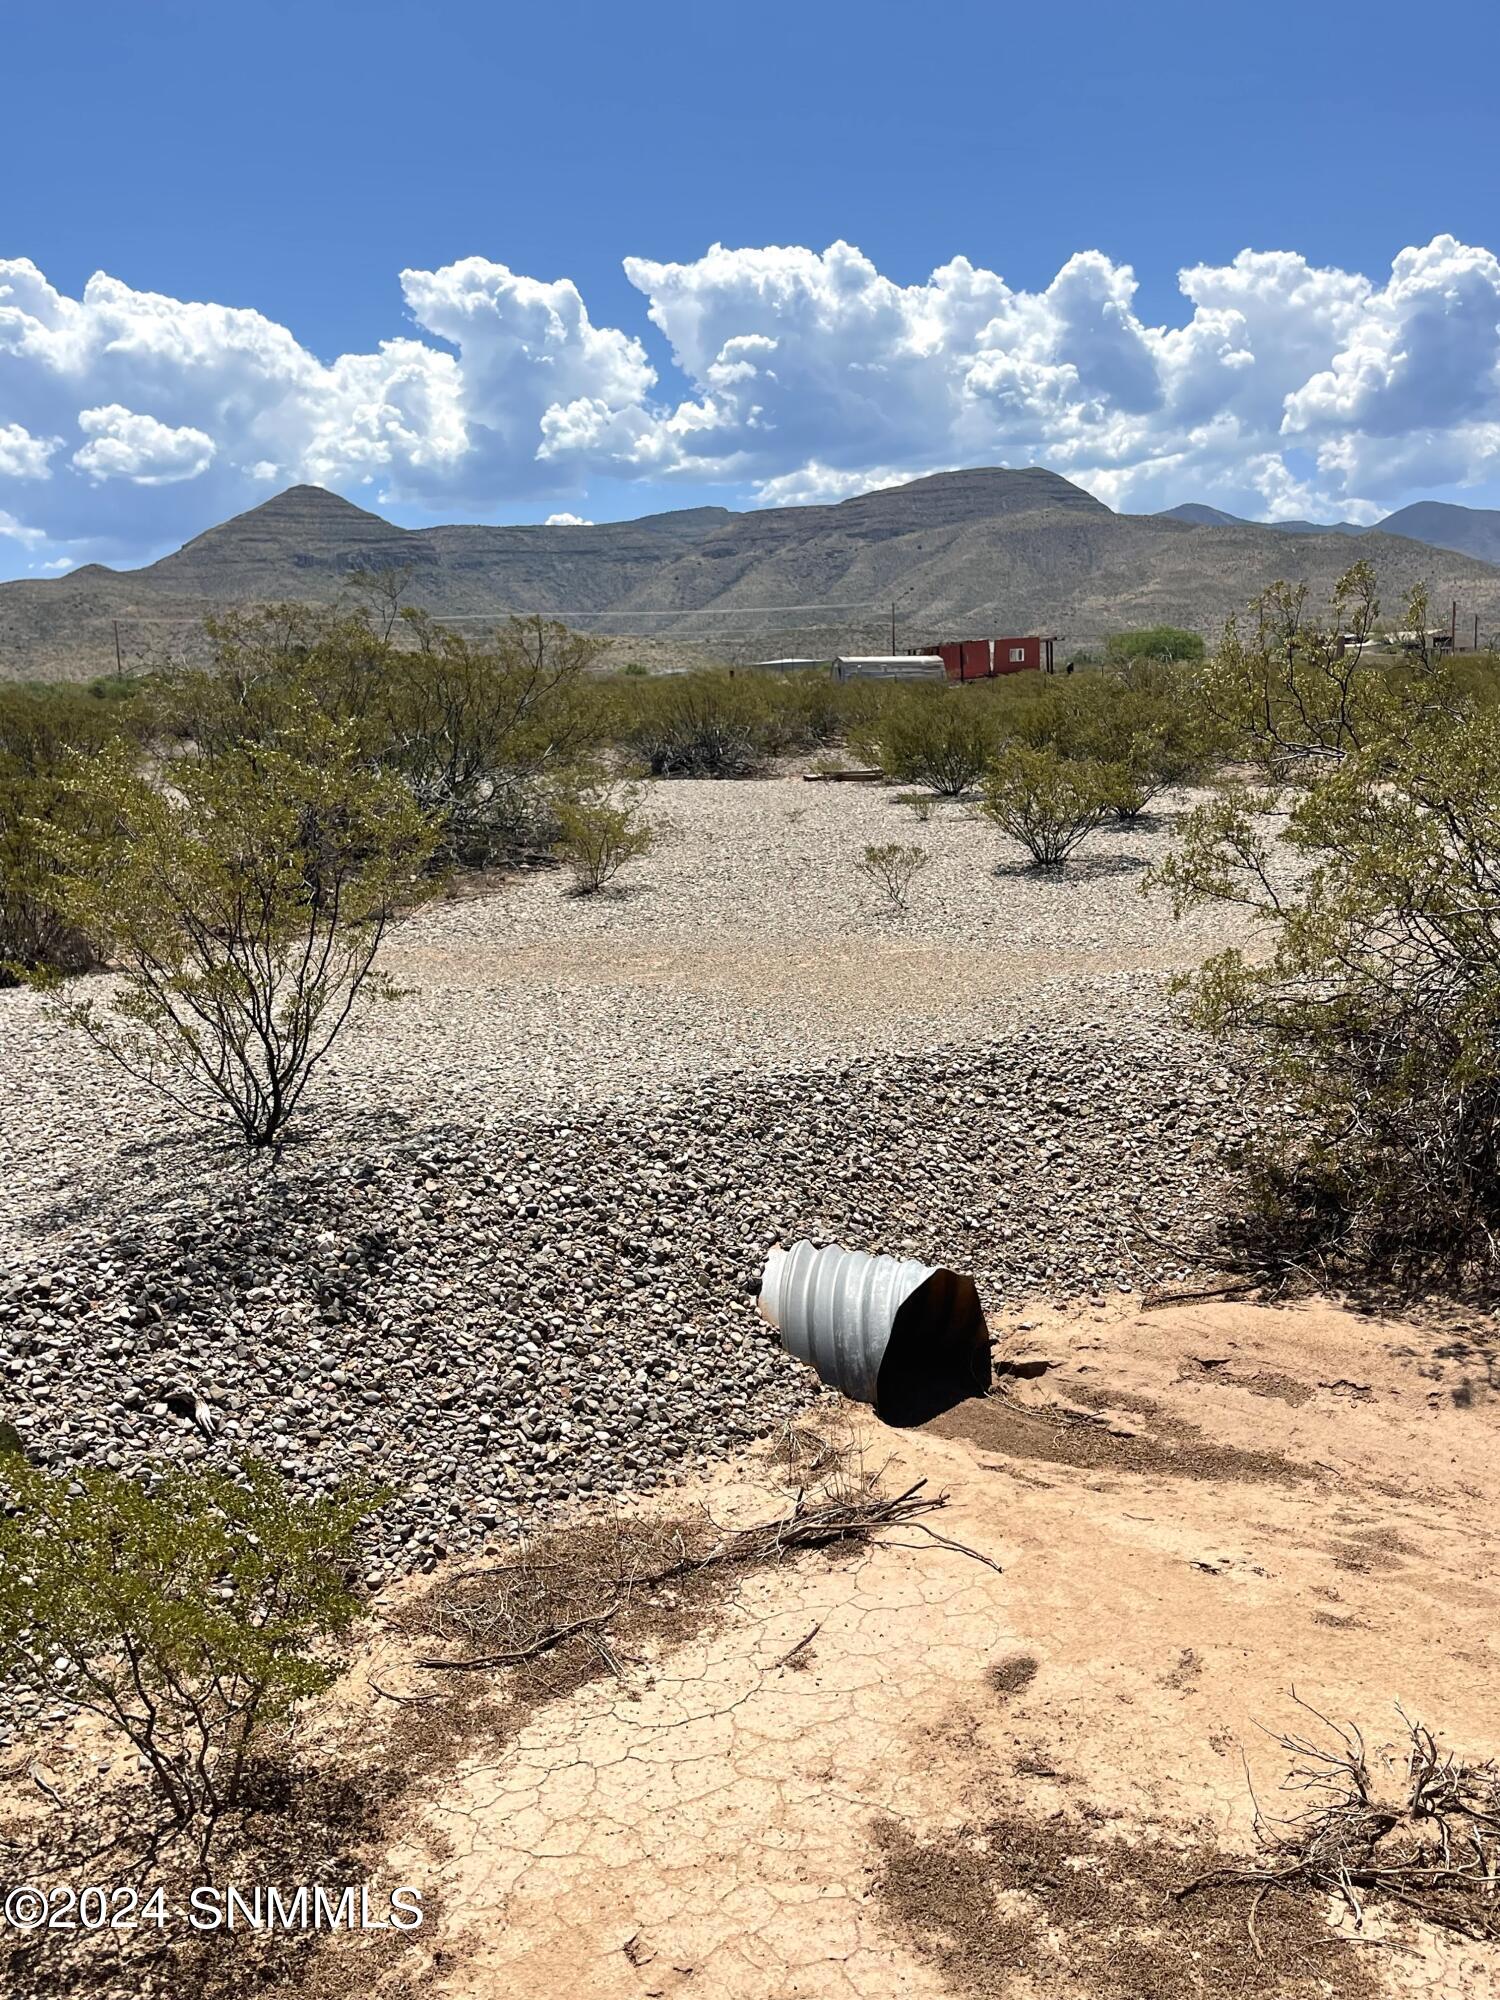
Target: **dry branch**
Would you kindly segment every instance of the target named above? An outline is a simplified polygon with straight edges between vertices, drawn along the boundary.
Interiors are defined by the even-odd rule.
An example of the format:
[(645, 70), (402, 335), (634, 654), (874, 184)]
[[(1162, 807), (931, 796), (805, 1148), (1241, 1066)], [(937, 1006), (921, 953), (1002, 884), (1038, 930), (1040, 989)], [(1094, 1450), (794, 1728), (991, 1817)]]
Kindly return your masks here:
[[(867, 1542), (886, 1529), (905, 1524), (924, 1526), (916, 1517), (944, 1506), (944, 1496), (924, 1496), (921, 1481), (895, 1497), (841, 1497), (811, 1504), (800, 1493), (790, 1514), (749, 1528), (722, 1533), (707, 1547), (690, 1548), (680, 1531), (674, 1534), (675, 1552), (666, 1560), (638, 1568), (631, 1558), (638, 1552), (623, 1529), (611, 1574), (583, 1574), (538, 1588), (538, 1578), (545, 1570), (556, 1576), (559, 1565), (521, 1560), (478, 1580), (495, 1593), (485, 1605), (448, 1605), (448, 1623), (472, 1639), (503, 1628), (518, 1643), (458, 1658), (423, 1657), (416, 1664), (431, 1671), (464, 1672), (519, 1665), (539, 1658), (575, 1636), (588, 1635), (596, 1644), (604, 1640), (605, 1628), (630, 1607), (634, 1598), (713, 1570), (739, 1570), (772, 1564), (793, 1551), (828, 1547), (844, 1541)], [(530, 1632), (521, 1637), (527, 1611), (555, 1610), (560, 1595), (566, 1603), (569, 1591), (596, 1599), (587, 1610), (567, 1618), (532, 1618)], [(989, 1563), (988, 1558), (924, 1529), (936, 1542)], [(647, 1540), (650, 1532), (642, 1525), (640, 1539)]]
[(1275, 1737), (1292, 1761), (1283, 1789), (1313, 1794), (1316, 1804), (1271, 1822), (1256, 1808), (1256, 1831), (1267, 1852), (1263, 1863), (1212, 1870), (1177, 1889), (1179, 1899), (1218, 1883), (1257, 1884), (1251, 1919), (1266, 1893), (1275, 1888), (1336, 1895), (1362, 1927), (1365, 1899), (1387, 1899), (1425, 1920), (1477, 1942), (1500, 1942), (1500, 1769), (1493, 1762), (1469, 1763), (1452, 1752), (1440, 1752), (1433, 1732), (1413, 1721), (1397, 1706), (1409, 1736), (1402, 1765), (1386, 1759), (1373, 1766), (1362, 1735), (1308, 1709), (1335, 1739), (1331, 1746), (1300, 1735)]

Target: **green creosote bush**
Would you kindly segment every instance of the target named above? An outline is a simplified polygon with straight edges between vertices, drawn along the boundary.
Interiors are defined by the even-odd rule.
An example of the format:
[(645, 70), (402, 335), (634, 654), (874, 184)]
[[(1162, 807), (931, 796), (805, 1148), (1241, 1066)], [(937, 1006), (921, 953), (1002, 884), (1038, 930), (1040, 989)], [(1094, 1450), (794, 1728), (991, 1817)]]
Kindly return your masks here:
[(755, 688), (747, 677), (731, 679), (726, 672), (662, 677), (640, 685), (638, 706), (624, 720), (624, 740), (654, 776), (726, 779), (754, 776), (763, 766), (768, 756), (761, 729), (767, 704), (766, 690)]
[(156, 1837), (188, 1837), (201, 1870), (226, 1816), (245, 1805), (254, 1756), (286, 1729), (298, 1704), (329, 1686), (335, 1672), (320, 1647), (347, 1634), (362, 1608), (345, 1579), (354, 1572), (356, 1527), (383, 1496), (345, 1488), (331, 1498), (297, 1499), (268, 1467), (247, 1463), (238, 1479), (224, 1473), (166, 1471), (147, 1488), (110, 1471), (51, 1472), (31, 1466), (18, 1452), (0, 1450), (0, 1677), (53, 1701), (75, 1702), (127, 1739), (140, 1758), (165, 1820)]
[(1038, 867), (1060, 867), (1077, 846), (1108, 817), (1121, 797), (1125, 776), (1121, 768), (1063, 756), (1054, 750), (1016, 744), (1001, 752), (986, 782), (981, 811), (1006, 834), (1023, 846)]
[(1085, 681), (1046, 682), (1031, 700), (1015, 709), (1011, 723), (1016, 737), (1034, 748), (1050, 750), (1070, 759), (1108, 766), (1119, 775), (1114, 814), (1125, 822), (1137, 818), (1164, 789), (1200, 782), (1223, 757), (1225, 732), (1213, 723), (1201, 696), (1196, 669), (1145, 660), (1090, 676)]
[[(1360, 564), (1343, 580), (1326, 621), (1310, 619), (1304, 593), (1279, 585), (1257, 604), (1253, 628), (1229, 633), (1206, 687), (1257, 780), (1230, 784), (1183, 823), (1177, 850), (1149, 879), (1171, 891), (1178, 908), (1237, 902), (1249, 913), (1256, 944), (1220, 954), (1180, 985), (1192, 1019), (1214, 1036), (1255, 1051), (1292, 1107), (1250, 1153), (1250, 1185), (1259, 1221), (1247, 1250), (1283, 1274), (1368, 1272), (1405, 1283), (1468, 1279), (1500, 1268), (1500, 710), (1475, 696), (1449, 662), (1423, 657), (1394, 667), (1372, 659), (1360, 636), (1375, 629), (1374, 576)], [(1414, 593), (1403, 625), (1425, 630), (1426, 600)]]
[(743, 669), (660, 676), (625, 688), (619, 681), (599, 702), (610, 709), (607, 727), (613, 740), (655, 776), (725, 778), (756, 777), (771, 759), (823, 749), (844, 737), (852, 719), (869, 710), (865, 691), (839, 687), (828, 674), (812, 670), (782, 674)]
[(304, 711), (296, 732), (285, 724), (279, 746), (225, 746), (211, 759), (184, 757), (159, 784), (118, 744), (93, 760), (76, 759), (65, 781), (71, 816), (38, 835), (58, 871), (57, 904), (67, 921), (96, 944), (120, 975), (109, 997), (65, 1001), (65, 1017), (124, 1068), (194, 1114), (228, 1115), (249, 1148), (274, 1146), (358, 1001), (396, 996), (375, 973), (376, 955), (394, 915), (433, 894), (438, 884), (428, 868), (441, 831), (397, 775), (368, 768), (352, 728)]
[(860, 872), (879, 889), (892, 913), (903, 916), (909, 908), (910, 893), (916, 877), (929, 864), (929, 856), (920, 846), (897, 843), (867, 845), (857, 866)]
[(1190, 630), (1165, 625), (1117, 632), (1109, 636), (1106, 642), (1106, 657), (1111, 661), (1151, 660), (1168, 662), (1199, 661), (1205, 657), (1206, 647), (1201, 635)]
[(396, 655), (384, 761), (404, 778), (422, 809), (440, 818), (447, 829), (436, 859), (472, 868), (545, 852), (556, 840), (557, 828), (545, 805), (548, 779), (595, 750), (599, 727), (583, 679), (602, 651), (602, 641), (541, 617), (514, 619), (482, 642), (474, 642), (418, 614), (409, 614), (406, 624), (414, 645)]
[(984, 773), (1002, 740), (997, 711), (990, 689), (908, 686), (889, 689), (881, 715), (872, 728), (877, 760), (888, 777), (906, 784), (920, 784), (939, 796), (958, 797), (971, 789)]
[(558, 832), (546, 807), (546, 780), (595, 749), (606, 720), (585, 682), (602, 642), (541, 617), (513, 618), (488, 635), (465, 636), (390, 596), (375, 596), (375, 610), (276, 605), (240, 610), (208, 621), (209, 665), (169, 669), (147, 683), (157, 732), (209, 761), (228, 751), (295, 741), (309, 707), (340, 728), (369, 765), (400, 776), (423, 811), (442, 823), (433, 864), (481, 868), (549, 852)]
[(35, 976), (77, 974), (99, 963), (95, 943), (64, 916), (58, 903), (58, 869), (41, 829), (57, 824), (67, 809), (66, 795), (55, 774), (35, 778), (0, 770), (0, 987), (16, 986)]
[(654, 828), (641, 817), (639, 790), (628, 786), (614, 795), (597, 782), (557, 799), (555, 810), (560, 829), (559, 848), (573, 875), (573, 894), (582, 896), (599, 892), (626, 864), (648, 852), (655, 842)]
[(33, 975), (80, 973), (99, 962), (96, 943), (66, 918), (58, 903), (58, 864), (46, 837), (47, 828), (71, 825), (77, 811), (64, 782), (74, 751), (93, 757), (115, 740), (134, 741), (143, 729), (136, 689), (127, 683), (116, 694), (32, 685), (0, 689), (0, 987), (16, 985)]

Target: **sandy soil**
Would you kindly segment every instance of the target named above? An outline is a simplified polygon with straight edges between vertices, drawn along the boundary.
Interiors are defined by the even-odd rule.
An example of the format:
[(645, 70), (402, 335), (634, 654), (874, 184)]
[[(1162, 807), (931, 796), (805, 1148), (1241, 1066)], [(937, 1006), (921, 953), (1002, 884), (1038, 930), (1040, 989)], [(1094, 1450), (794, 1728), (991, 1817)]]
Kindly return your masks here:
[[(832, 1420), (857, 1462), (897, 1490), (923, 1478), (950, 1497), (932, 1524), (1001, 1569), (907, 1530), (875, 1550), (810, 1557), (743, 1581), (714, 1632), (542, 1707), (510, 1741), (467, 1762), (428, 1795), (390, 1861), (391, 1877), (424, 1883), (444, 1916), (422, 1943), (423, 1988), (435, 2000), (643, 2000), (688, 1993), (720, 2000), (871, 2000), (972, 1989), (880, 1888), (882, 1842), (927, 1842), (1005, 1810), (1083, 1850), (1101, 1837), (1171, 1851), (1205, 1838), (1242, 1853), (1253, 1846), (1249, 1780), (1274, 1811), (1287, 1759), (1265, 1732), (1317, 1727), (1291, 1696), (1360, 1726), (1375, 1747), (1402, 1739), (1396, 1702), (1471, 1756), (1500, 1753), (1497, 1534), (1485, 1500), (1500, 1426), (1494, 1354), (1474, 1327), (1388, 1323), (1331, 1307), (1121, 1306), (1019, 1319), (1001, 1329), (1009, 1404), (969, 1403), (919, 1431), (895, 1432), (842, 1405)], [(1491, 1991), (1500, 1956), (1442, 1933), (1394, 1930), (1373, 1919), (1363, 1940), (1337, 1943), (1332, 1981), (1305, 1990), (1472, 1997)], [(1051, 1932), (1039, 1955), (986, 1990), (1022, 1995), (1131, 1993), (1073, 1969), (1070, 1938)], [(727, 1471), (706, 1493), (719, 1519), (768, 1519), (785, 1505), (784, 1476), (763, 1457)], [(388, 1636), (374, 1657), (385, 1682), (414, 1687), (407, 1642)], [(1249, 1984), (1183, 1990), (1301, 1993), (1269, 1967)]]

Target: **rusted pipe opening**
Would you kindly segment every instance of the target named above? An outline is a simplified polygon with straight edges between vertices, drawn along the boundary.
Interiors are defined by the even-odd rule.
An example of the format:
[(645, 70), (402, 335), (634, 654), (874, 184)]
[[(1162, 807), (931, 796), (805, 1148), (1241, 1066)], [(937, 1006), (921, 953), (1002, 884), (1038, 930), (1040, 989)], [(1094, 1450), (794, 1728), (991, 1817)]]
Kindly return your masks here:
[(881, 1420), (896, 1427), (919, 1424), (969, 1398), (987, 1393), (991, 1380), (990, 1339), (974, 1280), (941, 1267), (915, 1289), (898, 1308), (877, 1379), (875, 1406)]

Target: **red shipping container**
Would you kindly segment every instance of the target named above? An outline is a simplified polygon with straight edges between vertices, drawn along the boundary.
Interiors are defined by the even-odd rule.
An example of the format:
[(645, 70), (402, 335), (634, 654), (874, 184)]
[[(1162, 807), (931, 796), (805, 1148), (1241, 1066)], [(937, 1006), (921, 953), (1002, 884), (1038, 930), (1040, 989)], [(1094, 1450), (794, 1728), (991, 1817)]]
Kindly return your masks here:
[(947, 678), (952, 681), (968, 681), (1022, 671), (1039, 671), (1044, 664), (1043, 649), (1048, 643), (1037, 635), (979, 640), (950, 641), (930, 646), (925, 650), (942, 658)]
[(1040, 669), (1042, 665), (1042, 641), (1039, 636), (999, 638), (993, 642), (995, 657), (994, 672), (1000, 674)]

